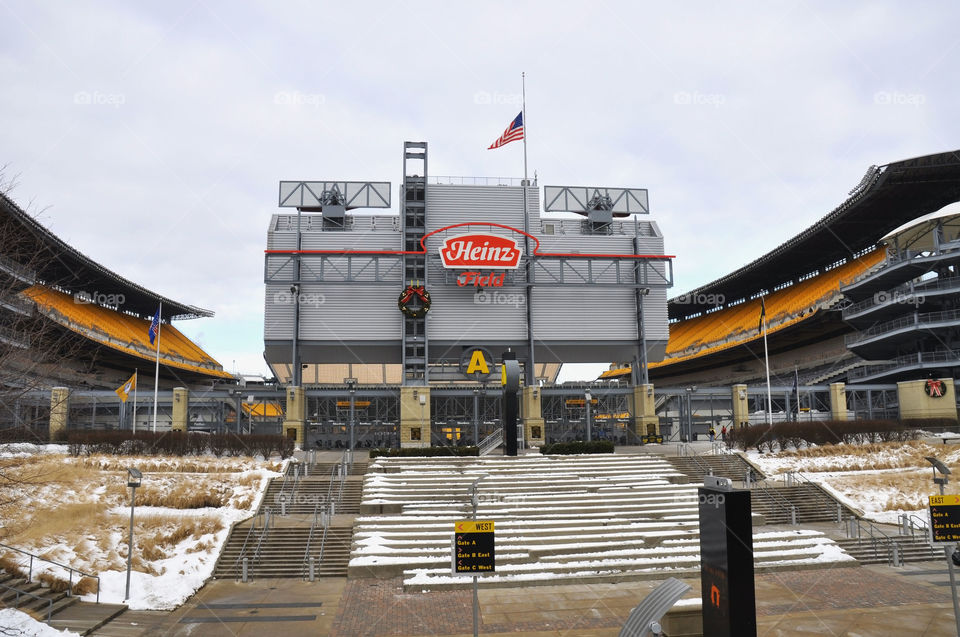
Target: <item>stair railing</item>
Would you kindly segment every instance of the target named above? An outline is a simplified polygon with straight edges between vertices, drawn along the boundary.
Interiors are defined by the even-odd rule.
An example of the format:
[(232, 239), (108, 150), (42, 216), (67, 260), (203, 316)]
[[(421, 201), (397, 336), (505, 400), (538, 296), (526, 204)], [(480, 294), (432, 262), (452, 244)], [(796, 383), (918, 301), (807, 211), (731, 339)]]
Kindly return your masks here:
[(264, 522), (263, 528), (254, 551), (252, 562), (254, 564), (258, 564), (260, 560), (263, 546), (269, 534), (270, 529), (272, 525), (272, 515), (270, 507), (267, 507), (265, 511)]
[[(255, 516), (251, 525), (248, 530), (239, 554), (232, 566), (230, 570), (233, 570), (237, 579), (241, 578), (243, 561), (247, 556), (248, 548), (254, 539), (261, 536), (266, 532), (264, 518), (265, 512), (258, 512)], [(269, 506), (266, 510), (269, 511)]]
[(786, 486), (792, 486), (807, 485), (811, 486), (830, 499), (837, 503), (837, 524), (843, 524), (843, 511), (846, 510), (849, 517), (857, 517), (858, 514), (840, 501), (820, 484), (814, 481), (804, 474), (798, 471), (791, 471), (783, 474), (784, 478), (784, 482)]
[(503, 443), (503, 428), (498, 428), (483, 439), (478, 446), (478, 456), (486, 456)]
[(4, 583), (0, 583), (3, 588), (10, 592), (14, 592), (15, 598), (13, 608), (18, 608), (20, 604), (20, 597), (25, 596), (30, 597), (38, 601), (46, 601), (47, 607), (46, 617), (45, 621), (49, 623), (52, 613), (53, 599), (46, 597), (47, 598), (17, 588)]
[(327, 508), (320, 505), (319, 501), (315, 506), (311, 525), (306, 544), (301, 571), (301, 579), (313, 581), (313, 571), (310, 567), (311, 556), (310, 555), (313, 539), (317, 529), (319, 524), (322, 529), (320, 541), (320, 547), (319, 556), (316, 563), (318, 564), (322, 563), (327, 533), (330, 525), (331, 516)]
[(786, 498), (779, 494), (772, 488), (763, 481), (752, 482), (755, 491), (758, 491), (766, 496), (771, 504), (776, 508), (781, 510), (788, 514), (792, 525), (797, 525), (796, 506)]
[(924, 539), (929, 539), (929, 529), (926, 520), (916, 515), (905, 513), (900, 516), (900, 522), (901, 534), (905, 536), (908, 535), (913, 539), (917, 535)]
[(899, 542), (885, 533), (870, 522), (856, 518), (849, 518), (847, 530), (849, 537), (856, 537), (858, 545), (862, 545), (864, 541), (863, 532), (865, 528), (875, 558), (879, 558), (882, 552), (890, 566), (898, 567), (904, 564), (902, 548)]
[(65, 570), (68, 572), (69, 587), (67, 590), (68, 595), (72, 595), (73, 587), (73, 578), (75, 573), (81, 577), (86, 577), (95, 580), (97, 584), (96, 602), (99, 603), (100, 587), (100, 578), (98, 575), (90, 574), (75, 568), (40, 556), (9, 545), (0, 544), (0, 549), (14, 552), (29, 558), (27, 581), (32, 583), (32, 577), (34, 562), (35, 560), (56, 566)]

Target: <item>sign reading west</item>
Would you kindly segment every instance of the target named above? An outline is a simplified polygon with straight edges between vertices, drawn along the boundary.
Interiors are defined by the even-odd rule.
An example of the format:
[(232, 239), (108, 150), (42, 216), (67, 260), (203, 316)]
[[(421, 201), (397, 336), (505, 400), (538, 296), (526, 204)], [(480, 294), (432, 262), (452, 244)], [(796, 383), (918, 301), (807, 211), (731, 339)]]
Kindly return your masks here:
[(453, 540), (452, 563), (452, 574), (471, 574), (490, 573), (495, 571), (495, 551), (494, 522), (490, 520), (465, 520), (455, 522), (455, 532)]
[(449, 269), (517, 269), (523, 252), (519, 243), (511, 238), (499, 235), (484, 233), (471, 233), (446, 238), (440, 247), (439, 252), (443, 266)]
[(960, 541), (960, 496), (955, 495), (929, 496), (931, 543), (955, 544)]

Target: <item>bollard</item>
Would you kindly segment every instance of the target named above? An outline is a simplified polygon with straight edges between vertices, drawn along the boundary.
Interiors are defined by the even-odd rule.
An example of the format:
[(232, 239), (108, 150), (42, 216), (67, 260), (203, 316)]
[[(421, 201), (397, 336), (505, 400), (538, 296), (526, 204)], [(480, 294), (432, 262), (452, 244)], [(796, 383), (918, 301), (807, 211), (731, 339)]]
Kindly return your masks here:
[(244, 557), (242, 561), (242, 582), (246, 583), (248, 580), (248, 558)]
[(839, 503), (837, 503), (837, 520), (838, 524), (842, 524), (842, 505)]
[(797, 525), (796, 507), (792, 505), (791, 506), (791, 524), (793, 525)]
[(304, 478), (307, 478), (308, 476), (308, 465), (305, 464), (304, 467)]
[(900, 548), (899, 543), (895, 542), (892, 545), (892, 566), (897, 567), (902, 565), (900, 553)]
[(745, 484), (747, 488), (751, 488), (751, 471), (747, 470), (745, 474)]
[(309, 581), (314, 583), (315, 579), (315, 558), (312, 556), (310, 556), (309, 561)]
[(330, 505), (330, 509), (329, 513), (331, 516), (336, 514), (335, 513), (336, 503), (331, 501)]
[(281, 494), (280, 498), (281, 514), (282, 516), (286, 516), (286, 496)]

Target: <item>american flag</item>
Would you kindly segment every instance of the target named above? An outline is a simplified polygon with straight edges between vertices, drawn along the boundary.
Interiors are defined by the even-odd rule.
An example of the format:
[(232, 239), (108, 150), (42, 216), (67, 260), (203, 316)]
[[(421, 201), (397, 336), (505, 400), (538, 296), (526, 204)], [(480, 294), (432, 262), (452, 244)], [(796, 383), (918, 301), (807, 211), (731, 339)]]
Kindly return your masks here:
[(158, 334), (160, 327), (160, 310), (159, 307), (152, 321), (148, 330), (148, 334), (150, 341), (151, 345), (154, 344), (156, 338)]
[(523, 112), (521, 111), (511, 123), (504, 132), (488, 149), (495, 149), (513, 141), (524, 139)]

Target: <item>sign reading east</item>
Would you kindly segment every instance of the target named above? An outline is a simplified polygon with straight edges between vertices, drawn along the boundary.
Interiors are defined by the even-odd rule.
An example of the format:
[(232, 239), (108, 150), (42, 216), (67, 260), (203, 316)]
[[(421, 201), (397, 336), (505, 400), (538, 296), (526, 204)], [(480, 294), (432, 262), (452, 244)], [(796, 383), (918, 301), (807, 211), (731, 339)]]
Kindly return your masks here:
[(455, 522), (452, 556), (452, 574), (474, 574), (491, 573), (495, 571), (495, 543), (494, 522), (490, 520), (465, 520)]
[(929, 504), (931, 543), (954, 544), (960, 541), (960, 496), (955, 495), (929, 496)]
[(440, 247), (439, 252), (443, 267), (450, 269), (517, 269), (523, 252), (519, 242), (509, 237), (485, 233), (470, 233), (446, 238)]

